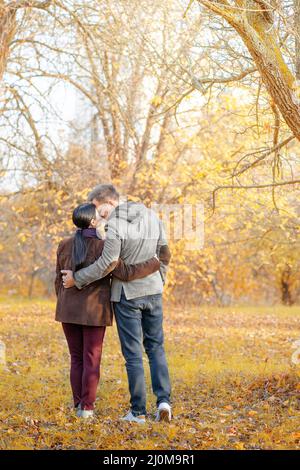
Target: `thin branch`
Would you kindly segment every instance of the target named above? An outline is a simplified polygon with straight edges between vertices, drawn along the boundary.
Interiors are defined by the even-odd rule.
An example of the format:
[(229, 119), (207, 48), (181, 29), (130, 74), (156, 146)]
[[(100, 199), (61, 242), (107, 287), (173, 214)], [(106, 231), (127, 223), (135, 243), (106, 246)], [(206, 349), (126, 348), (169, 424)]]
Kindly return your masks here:
[(203, 89), (201, 85), (205, 84), (209, 84), (213, 85), (216, 83), (229, 83), (235, 81), (239, 81), (246, 77), (248, 75), (253, 73), (257, 71), (257, 67), (251, 67), (237, 75), (232, 75), (228, 77), (220, 78), (209, 78), (197, 79), (195, 76), (192, 80), (192, 83), (195, 88), (201, 91), (203, 91)]
[(185, 19), (188, 12), (195, 0), (189, 0), (189, 3), (183, 15), (183, 19)]
[(216, 195), (217, 191), (224, 189), (256, 189), (281, 186), (296, 184), (300, 184), (300, 180), (293, 180), (289, 181), (272, 183), (257, 185), (249, 185), (233, 186), (235, 185), (220, 186), (214, 189), (212, 195), (212, 208), (214, 214), (215, 209), (215, 205)]
[(207, 0), (198, 0), (198, 2), (210, 10), (222, 17), (231, 22), (238, 22), (239, 18), (236, 8), (231, 5), (225, 0), (217, 0), (213, 1)]
[[(286, 139), (269, 150), (263, 153), (263, 155), (261, 156), (252, 163), (243, 168), (239, 171), (238, 172), (234, 172), (232, 176), (235, 177), (239, 176), (245, 172), (249, 169), (253, 167), (270, 155), (275, 152), (275, 153), (285, 146), (291, 141), (295, 139), (295, 135), (292, 135)], [(259, 152), (253, 152), (255, 153), (245, 155), (245, 156), (241, 158), (236, 166), (237, 167), (240, 162), (249, 156), (257, 154)]]
[(31, 0), (21, 0), (17, 1), (14, 1), (7, 4), (7, 8), (11, 10), (16, 10), (22, 8), (31, 8), (44, 9), (48, 8), (51, 4), (52, 0), (39, 1)]

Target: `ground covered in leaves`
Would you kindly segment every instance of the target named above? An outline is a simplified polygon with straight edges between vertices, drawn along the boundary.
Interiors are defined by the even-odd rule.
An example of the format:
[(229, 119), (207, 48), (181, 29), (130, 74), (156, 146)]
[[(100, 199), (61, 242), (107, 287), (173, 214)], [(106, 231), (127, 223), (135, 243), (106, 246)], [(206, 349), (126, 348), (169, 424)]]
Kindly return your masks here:
[(300, 369), (291, 365), (292, 342), (300, 338), (300, 308), (264, 308), (258, 307), (240, 308), (184, 307), (165, 305), (165, 326), (166, 346), (172, 379), (174, 419), (170, 425), (155, 424), (152, 415), (155, 410), (155, 402), (151, 392), (147, 363), (145, 358), (148, 382), (148, 420), (145, 426), (122, 423), (118, 418), (128, 409), (128, 391), (123, 358), (121, 354), (115, 326), (107, 330), (102, 367), (101, 384), (98, 391), (96, 418), (92, 423), (83, 422), (74, 416), (69, 385), (69, 356), (60, 324), (54, 322), (54, 303), (43, 301), (21, 301), (2, 299), (0, 303), (0, 339), (6, 343), (8, 371), (0, 370), (0, 449), (300, 449)]

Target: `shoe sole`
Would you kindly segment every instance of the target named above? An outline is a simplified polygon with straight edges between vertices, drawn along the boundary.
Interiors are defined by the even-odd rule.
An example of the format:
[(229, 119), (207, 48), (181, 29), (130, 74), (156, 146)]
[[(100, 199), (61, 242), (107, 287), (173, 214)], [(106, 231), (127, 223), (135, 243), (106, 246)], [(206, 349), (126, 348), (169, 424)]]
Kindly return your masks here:
[(92, 419), (95, 418), (95, 414), (94, 413), (92, 414), (87, 415), (81, 414), (83, 413), (83, 409), (81, 413), (80, 416), (80, 418), (84, 420)]
[(171, 420), (170, 415), (168, 410), (164, 409), (163, 409), (159, 411), (159, 422), (170, 422)]
[(143, 425), (146, 424), (146, 421), (142, 421), (128, 420), (121, 419), (122, 422), (133, 423), (139, 424)]

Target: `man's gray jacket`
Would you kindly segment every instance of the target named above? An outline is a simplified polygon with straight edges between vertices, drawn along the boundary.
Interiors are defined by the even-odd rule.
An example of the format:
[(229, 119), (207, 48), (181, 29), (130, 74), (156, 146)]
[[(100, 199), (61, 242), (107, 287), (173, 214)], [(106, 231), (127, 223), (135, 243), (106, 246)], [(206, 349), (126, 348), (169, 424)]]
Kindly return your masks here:
[(161, 270), (156, 272), (141, 279), (125, 282), (113, 277), (111, 293), (111, 300), (116, 302), (120, 301), (122, 286), (127, 299), (131, 299), (147, 295), (162, 293), (168, 263), (170, 258), (170, 254), (162, 224), (157, 215), (154, 211), (145, 207), (142, 203), (130, 202), (126, 202), (121, 204), (114, 209), (109, 217), (105, 228), (106, 232), (105, 244), (101, 257), (88, 267), (77, 271), (74, 275), (76, 286), (80, 289), (96, 280), (105, 276), (114, 269), (119, 257), (123, 259), (125, 263), (132, 264), (143, 262), (156, 255), (161, 259)]

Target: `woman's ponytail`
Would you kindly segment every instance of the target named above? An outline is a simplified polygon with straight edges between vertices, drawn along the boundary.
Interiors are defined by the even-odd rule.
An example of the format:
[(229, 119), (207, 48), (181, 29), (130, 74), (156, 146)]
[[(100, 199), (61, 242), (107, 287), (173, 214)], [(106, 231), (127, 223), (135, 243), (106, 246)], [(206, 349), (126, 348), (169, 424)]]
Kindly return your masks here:
[(83, 230), (89, 228), (92, 220), (96, 218), (96, 206), (92, 203), (85, 203), (78, 206), (74, 209), (72, 218), (74, 225), (78, 227), (74, 238), (72, 250), (72, 268), (73, 272), (81, 269), (82, 268), (87, 256), (88, 246), (87, 238), (83, 234)]
[(81, 269), (83, 264), (86, 259), (87, 253), (87, 238), (83, 236), (82, 231), (82, 229), (78, 229), (76, 232), (73, 244), (72, 253), (72, 268), (73, 272), (77, 271), (77, 270)]

